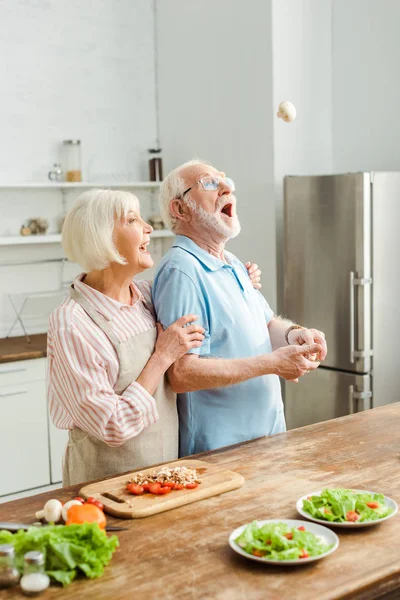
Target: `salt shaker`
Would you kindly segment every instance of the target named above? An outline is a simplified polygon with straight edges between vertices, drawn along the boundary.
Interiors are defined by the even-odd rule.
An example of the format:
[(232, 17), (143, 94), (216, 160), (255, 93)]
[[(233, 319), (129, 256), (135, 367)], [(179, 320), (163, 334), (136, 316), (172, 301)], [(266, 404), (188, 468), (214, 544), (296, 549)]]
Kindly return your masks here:
[(0, 547), (0, 589), (11, 587), (17, 584), (19, 580), (20, 576), (18, 571), (15, 565), (15, 552), (13, 544), (2, 544)]
[(49, 587), (50, 579), (44, 570), (44, 556), (42, 552), (38, 551), (30, 551), (24, 555), (24, 573), (20, 581), (21, 588), (24, 594), (30, 596), (36, 596)]

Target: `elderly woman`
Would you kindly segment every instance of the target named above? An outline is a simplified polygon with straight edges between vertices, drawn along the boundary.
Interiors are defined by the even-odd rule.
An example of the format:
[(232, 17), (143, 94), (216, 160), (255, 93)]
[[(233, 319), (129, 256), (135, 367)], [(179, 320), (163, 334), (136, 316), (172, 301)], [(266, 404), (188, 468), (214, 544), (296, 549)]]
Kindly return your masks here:
[[(154, 265), (148, 249), (152, 228), (141, 218), (138, 199), (128, 192), (105, 190), (92, 190), (80, 196), (65, 219), (62, 237), (66, 257), (82, 266), (84, 272), (76, 278), (67, 298), (51, 315), (48, 336), (48, 394), (51, 418), (58, 428), (69, 430), (69, 439), (63, 463), (63, 484), (68, 485), (176, 459), (178, 455), (178, 420), (175, 394), (171, 391), (165, 373), (172, 364), (190, 350), (200, 346), (204, 337), (204, 329), (193, 323), (198, 317), (193, 314), (182, 316), (164, 331), (156, 321), (151, 299), (151, 281), (133, 281), (136, 275)], [(259, 287), (259, 272), (255, 265), (248, 265), (254, 286)]]
[(154, 463), (176, 459), (178, 454), (178, 421), (175, 395), (171, 390), (165, 377), (166, 369), (190, 349), (200, 346), (203, 339), (203, 329), (193, 323), (197, 315), (185, 315), (164, 331), (156, 323), (150, 296), (151, 283), (146, 281), (132, 281), (135, 275), (153, 266), (153, 261), (147, 249), (152, 229), (140, 216), (139, 202), (135, 196), (127, 192), (104, 190), (93, 190), (81, 195), (67, 216), (63, 228), (63, 246), (67, 257), (82, 266), (84, 272), (76, 278), (67, 299), (51, 314), (48, 335), (48, 394), (51, 417), (57, 427), (70, 430), (63, 467), (63, 484), (67, 485), (103, 477)]

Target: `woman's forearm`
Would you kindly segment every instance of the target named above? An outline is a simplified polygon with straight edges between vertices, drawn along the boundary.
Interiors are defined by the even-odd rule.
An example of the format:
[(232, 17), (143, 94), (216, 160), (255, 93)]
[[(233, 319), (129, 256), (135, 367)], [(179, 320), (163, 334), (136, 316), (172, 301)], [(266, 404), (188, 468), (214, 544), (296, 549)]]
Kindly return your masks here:
[(151, 357), (137, 379), (136, 382), (140, 384), (149, 394), (153, 395), (161, 380), (164, 376), (171, 363), (160, 354), (155, 352)]

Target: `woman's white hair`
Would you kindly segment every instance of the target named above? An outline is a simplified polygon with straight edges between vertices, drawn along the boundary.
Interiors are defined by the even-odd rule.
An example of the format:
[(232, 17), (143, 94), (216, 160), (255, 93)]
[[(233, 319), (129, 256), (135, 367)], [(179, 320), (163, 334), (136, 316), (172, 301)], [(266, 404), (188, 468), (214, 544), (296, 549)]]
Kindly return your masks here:
[(138, 214), (140, 209), (138, 198), (130, 192), (106, 189), (93, 189), (80, 195), (76, 200), (65, 218), (62, 230), (62, 244), (67, 258), (81, 266), (85, 272), (104, 269), (114, 262), (121, 264), (126, 264), (126, 260), (118, 253), (113, 240), (114, 225), (115, 219), (125, 218), (130, 210)]
[(190, 166), (200, 164), (208, 164), (207, 162), (199, 159), (194, 159), (181, 165), (169, 173), (160, 186), (159, 195), (159, 201), (160, 209), (163, 220), (169, 229), (175, 231), (177, 224), (176, 219), (171, 215), (170, 206), (171, 200), (178, 198), (182, 195), (185, 190), (186, 184), (180, 174), (182, 170)]

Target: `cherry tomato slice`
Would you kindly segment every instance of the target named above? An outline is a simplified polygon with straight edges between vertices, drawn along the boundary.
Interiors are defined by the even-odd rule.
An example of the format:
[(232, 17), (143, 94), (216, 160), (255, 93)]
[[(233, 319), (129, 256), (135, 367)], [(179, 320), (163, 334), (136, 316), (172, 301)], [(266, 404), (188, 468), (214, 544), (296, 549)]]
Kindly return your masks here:
[(255, 548), (252, 552), (253, 555), (259, 557), (264, 557), (266, 553), (262, 551), (256, 549)]
[(142, 495), (144, 491), (143, 487), (133, 483), (129, 483), (131, 484), (127, 484), (127, 490), (134, 495)]
[(163, 485), (164, 487), (168, 487), (172, 489), (175, 487), (175, 483), (173, 482), (164, 482)]
[(184, 485), (182, 484), (177, 483), (175, 484), (173, 489), (177, 490), (181, 490), (184, 489)]
[(149, 488), (149, 492), (157, 495), (161, 487), (160, 483), (153, 483)]
[(304, 526), (299, 526), (297, 529), (300, 531), (305, 531), (306, 530)]
[(150, 487), (154, 484), (152, 483), (143, 483), (141, 487), (143, 487), (143, 488), (145, 492), (149, 492)]
[(82, 503), (83, 504), (85, 503), (85, 499), (82, 497), (77, 497), (73, 498), (73, 499), (78, 501)]
[(161, 486), (158, 491), (157, 494), (160, 495), (164, 495), (171, 492), (171, 488), (167, 486)]
[(288, 540), (292, 540), (293, 538), (293, 533), (291, 532), (289, 532), (285, 534), (285, 536)]
[(308, 558), (309, 556), (308, 552), (305, 550), (303, 548), (299, 557), (301, 559)]
[(194, 489), (198, 487), (198, 484), (194, 482), (192, 483), (187, 483), (185, 487), (188, 489)]
[(373, 502), (371, 502), (367, 503), (367, 506), (372, 509), (377, 509), (379, 507), (379, 503), (375, 501)]
[(359, 518), (360, 518), (358, 513), (354, 511), (348, 511), (346, 514), (346, 520), (349, 522), (355, 522), (359, 520)]

